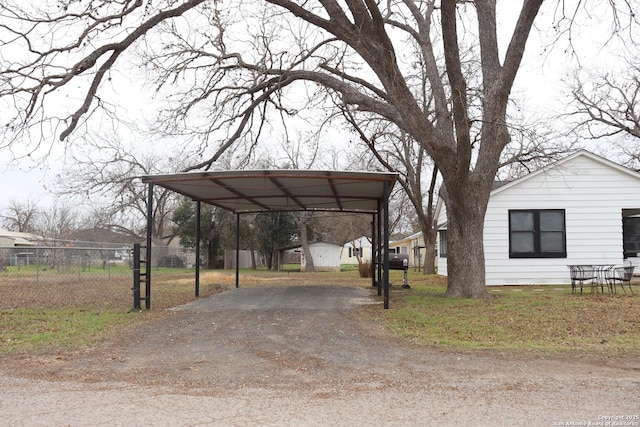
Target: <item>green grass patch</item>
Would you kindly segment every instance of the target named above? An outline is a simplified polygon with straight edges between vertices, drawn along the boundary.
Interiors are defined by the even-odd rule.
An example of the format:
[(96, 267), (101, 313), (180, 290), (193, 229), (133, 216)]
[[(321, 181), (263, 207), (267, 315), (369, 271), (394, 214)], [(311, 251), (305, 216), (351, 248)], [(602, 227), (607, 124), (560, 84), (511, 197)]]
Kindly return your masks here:
[(108, 311), (104, 312), (76, 309), (16, 309), (0, 311), (0, 323), (3, 327), (0, 331), (0, 353), (7, 354), (18, 351), (38, 352), (56, 350), (75, 349), (93, 345), (102, 338), (106, 338), (110, 329), (131, 322), (131, 316), (126, 314)]
[(399, 335), (417, 344), (459, 349), (531, 350), (555, 353), (560, 352), (588, 353), (613, 356), (624, 355), (640, 355), (640, 300), (639, 296), (590, 294), (581, 295), (571, 294), (569, 287), (556, 286), (534, 287), (503, 287), (489, 290), (496, 298), (476, 300), (444, 297), (446, 286), (441, 283), (431, 283), (423, 278), (423, 283), (411, 283), (412, 289), (407, 291), (394, 292), (389, 313), (385, 315), (389, 328)]

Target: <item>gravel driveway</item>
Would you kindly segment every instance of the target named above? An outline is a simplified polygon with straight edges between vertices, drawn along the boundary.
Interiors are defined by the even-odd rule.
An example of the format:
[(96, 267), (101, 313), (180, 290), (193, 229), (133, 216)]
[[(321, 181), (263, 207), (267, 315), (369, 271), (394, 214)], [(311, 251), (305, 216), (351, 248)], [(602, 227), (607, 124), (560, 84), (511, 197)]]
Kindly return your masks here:
[(233, 426), (259, 425), (278, 426), (401, 426), (503, 426), (614, 425), (640, 426), (640, 361), (551, 358), (496, 352), (455, 352), (414, 346), (392, 336), (379, 325), (367, 323), (358, 316), (359, 306), (376, 303), (371, 289), (351, 287), (301, 286), (235, 289), (181, 306), (129, 333), (111, 346), (70, 356), (25, 358), (0, 368), (0, 424), (14, 426), (147, 425), (185, 426), (208, 425)]

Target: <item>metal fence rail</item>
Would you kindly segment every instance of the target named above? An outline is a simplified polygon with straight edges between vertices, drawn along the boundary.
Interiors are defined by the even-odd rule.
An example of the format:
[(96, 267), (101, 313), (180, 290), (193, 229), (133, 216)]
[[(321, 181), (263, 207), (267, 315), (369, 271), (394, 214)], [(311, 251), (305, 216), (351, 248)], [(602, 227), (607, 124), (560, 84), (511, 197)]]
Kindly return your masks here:
[[(116, 247), (0, 247), (0, 309), (44, 307), (109, 306), (131, 307), (132, 267), (132, 248), (120, 245)], [(154, 247), (154, 256), (150, 264), (155, 274), (175, 277), (179, 275), (185, 278), (193, 277), (194, 251), (182, 248), (164, 247)]]

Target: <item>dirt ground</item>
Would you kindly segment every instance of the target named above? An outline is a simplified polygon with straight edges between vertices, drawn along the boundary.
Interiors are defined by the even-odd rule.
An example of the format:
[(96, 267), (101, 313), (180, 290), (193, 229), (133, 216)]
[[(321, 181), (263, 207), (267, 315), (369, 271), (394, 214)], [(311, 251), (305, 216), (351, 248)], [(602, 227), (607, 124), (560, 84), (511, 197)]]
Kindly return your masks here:
[(640, 426), (640, 360), (552, 357), (504, 352), (457, 352), (414, 346), (392, 336), (379, 325), (364, 321), (358, 312), (377, 302), (371, 289), (355, 287), (300, 286), (253, 289), (236, 289), (192, 302), (169, 311), (101, 347), (74, 354), (19, 356), (4, 360), (0, 369), (0, 424), (13, 426), (146, 425), (186, 426), (207, 425), (234, 426), (258, 425), (271, 426), (392, 426), (504, 426), (615, 425)]

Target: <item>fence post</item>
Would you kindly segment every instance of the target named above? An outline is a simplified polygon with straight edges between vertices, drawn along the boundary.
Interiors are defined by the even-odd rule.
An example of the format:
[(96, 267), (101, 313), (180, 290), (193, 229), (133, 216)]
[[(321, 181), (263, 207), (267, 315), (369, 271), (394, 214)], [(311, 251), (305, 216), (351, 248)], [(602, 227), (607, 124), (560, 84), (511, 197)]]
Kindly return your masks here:
[(40, 248), (36, 247), (36, 286), (40, 285), (39, 284), (39, 280), (40, 264), (39, 249)]

